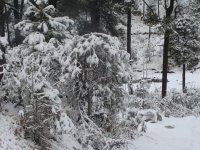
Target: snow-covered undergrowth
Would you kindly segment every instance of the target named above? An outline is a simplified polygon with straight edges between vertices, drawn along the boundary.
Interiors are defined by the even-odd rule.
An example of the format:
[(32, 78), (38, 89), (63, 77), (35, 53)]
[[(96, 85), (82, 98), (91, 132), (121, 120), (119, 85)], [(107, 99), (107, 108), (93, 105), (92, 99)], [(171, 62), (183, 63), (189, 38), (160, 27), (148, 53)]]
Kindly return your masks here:
[[(134, 96), (131, 97), (131, 101), (129, 104), (130, 108), (142, 109), (152, 109), (156, 110), (161, 113), (168, 117), (172, 116), (175, 117), (182, 117), (192, 115), (199, 116), (200, 114), (200, 92), (197, 90), (193, 89), (193, 90), (188, 91), (188, 93), (174, 92), (169, 95), (169, 96), (163, 99), (162, 99), (158, 93), (154, 94), (150, 94), (147, 92), (145, 93), (144, 98), (140, 97)], [(146, 91), (140, 91), (141, 93), (139, 94), (142, 94)], [(144, 95), (140, 95), (138, 96), (142, 96)]]

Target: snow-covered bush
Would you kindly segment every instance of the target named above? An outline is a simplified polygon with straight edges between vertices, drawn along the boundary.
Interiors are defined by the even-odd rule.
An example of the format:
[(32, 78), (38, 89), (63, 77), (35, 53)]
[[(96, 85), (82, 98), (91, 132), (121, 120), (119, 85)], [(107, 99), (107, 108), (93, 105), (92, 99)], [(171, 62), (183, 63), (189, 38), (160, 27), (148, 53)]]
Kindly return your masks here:
[(170, 92), (169, 93), (168, 97), (161, 99), (160, 94), (161, 93), (149, 93), (148, 97), (142, 98), (132, 95), (129, 102), (128, 108), (134, 109), (134, 108), (139, 110), (144, 109), (153, 109), (160, 113), (162, 113), (167, 116), (181, 117), (191, 115), (199, 115), (200, 99), (200, 93), (198, 89), (188, 89), (187, 93), (184, 93), (176, 91), (175, 90)]
[[(73, 49), (64, 62), (66, 66), (63, 71), (63, 75), (60, 79), (63, 85), (62, 90), (64, 96), (66, 93), (66, 102), (68, 106), (71, 106), (67, 112), (71, 118), (73, 118), (74, 122), (78, 127), (80, 135), (80, 139), (84, 145), (90, 146), (94, 149), (103, 149), (105, 144), (109, 147), (105, 137), (104, 132), (110, 137), (114, 137), (118, 138), (121, 137), (117, 129), (119, 127), (124, 128), (120, 120), (119, 112), (123, 111), (125, 107), (125, 103), (128, 99), (128, 93), (124, 92), (123, 85), (125, 83), (129, 83), (131, 77), (131, 73), (129, 63), (129, 56), (127, 52), (121, 49), (121, 45), (118, 39), (105, 34), (96, 33), (92, 33), (77, 38), (75, 44), (73, 44)], [(130, 130), (135, 130), (135, 128), (130, 128)], [(87, 131), (87, 133), (83, 133)]]
[(122, 84), (128, 82), (130, 78), (130, 68), (128, 62), (129, 56), (126, 51), (120, 49), (120, 43), (117, 38), (112, 37), (104, 34), (95, 33), (91, 34), (85, 35), (78, 39), (73, 50), (68, 58), (69, 65), (67, 69), (68, 74), (67, 74), (70, 79), (74, 79), (74, 85), (76, 86), (78, 93), (72, 103), (75, 103), (77, 98), (79, 99), (84, 106), (86, 106), (89, 116), (93, 113), (102, 112), (108, 113), (111, 111), (117, 112), (122, 105), (123, 97), (125, 93), (123, 91)]

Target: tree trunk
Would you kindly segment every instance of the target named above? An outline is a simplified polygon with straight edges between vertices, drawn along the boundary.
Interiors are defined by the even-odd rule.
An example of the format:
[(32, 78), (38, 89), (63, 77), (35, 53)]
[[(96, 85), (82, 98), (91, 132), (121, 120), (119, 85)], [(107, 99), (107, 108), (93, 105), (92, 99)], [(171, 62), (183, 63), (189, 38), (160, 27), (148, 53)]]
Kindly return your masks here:
[(5, 23), (4, 10), (4, 6), (3, 2), (0, 1), (0, 37), (4, 37), (5, 35)]
[(143, 20), (145, 16), (145, 2), (143, 0)]
[[(21, 5), (19, 9), (19, 2), (18, 0), (14, 0), (14, 9), (15, 7), (14, 14), (15, 24), (17, 24), (20, 20), (20, 18), (22, 18), (21, 14), (19, 12), (23, 11), (23, 5), (22, 7)], [(21, 39), (20, 32), (18, 29), (15, 29), (15, 42), (11, 44), (14, 44), (15, 46), (19, 45), (22, 41)], [(23, 3), (24, 3), (23, 0), (20, 2)], [(7, 21), (8, 26), (9, 24), (9, 22)], [(9, 26), (7, 27), (8, 29), (9, 30)], [(10, 35), (8, 38), (10, 39)], [(9, 31), (7, 32), (9, 33)], [(11, 43), (10, 41), (9, 43)]]
[(127, 51), (130, 55), (130, 60), (131, 58), (131, 8), (128, 8), (127, 13)]
[[(167, 80), (168, 64), (168, 58), (169, 42), (170, 30), (168, 29), (166, 29), (164, 36), (164, 41), (163, 56), (163, 66), (162, 81), (162, 98), (166, 97), (167, 93)], [(166, 14), (166, 18), (169, 19), (171, 18), (171, 14), (172, 14), (174, 8), (174, 4), (175, 0), (170, 0), (170, 4), (168, 8), (167, 5), (167, 0), (165, 0), (165, 6)]]
[[(4, 6), (3, 2), (0, 1), (0, 37), (4, 37), (5, 35), (5, 21), (4, 10)], [(0, 45), (0, 50), (2, 51), (3, 55), (2, 54), (2, 59), (0, 59), (0, 65), (6, 64), (5, 63), (5, 58), (4, 54), (5, 52), (5, 48), (4, 47)], [(3, 78), (3, 74), (0, 74), (0, 83), (2, 79)], [(4, 67), (0, 66), (0, 72), (3, 72), (3, 68)]]
[(91, 31), (94, 32), (100, 32), (100, 1), (98, 0), (92, 0), (94, 1), (90, 1), (90, 9), (91, 23)]
[(160, 0), (158, 0), (158, 18), (160, 18)]
[(13, 4), (14, 2), (14, 9), (15, 7), (14, 14), (15, 22), (18, 22), (20, 18), (19, 11), (19, 4), (18, 0), (14, 0)]
[(164, 39), (164, 43), (163, 58), (163, 66), (162, 81), (162, 98), (166, 97), (167, 91), (167, 80), (168, 64), (168, 56), (169, 40), (169, 31), (165, 31)]
[(185, 81), (186, 79), (185, 78), (186, 70), (186, 66), (184, 62), (183, 66), (182, 79), (182, 87), (183, 93), (186, 93)]
[(21, 20), (23, 16), (23, 12), (24, 10), (23, 11), (24, 7), (24, 0), (21, 0), (20, 9), (20, 18)]

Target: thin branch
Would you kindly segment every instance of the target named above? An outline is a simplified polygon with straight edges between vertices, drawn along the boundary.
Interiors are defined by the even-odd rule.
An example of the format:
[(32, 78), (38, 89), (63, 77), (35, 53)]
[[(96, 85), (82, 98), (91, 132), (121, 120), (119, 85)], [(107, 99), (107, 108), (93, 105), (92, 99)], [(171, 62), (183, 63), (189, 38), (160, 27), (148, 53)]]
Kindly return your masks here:
[(159, 17), (153, 10), (145, 0), (143, 0), (143, 1), (153, 14), (154, 15), (157, 17)]

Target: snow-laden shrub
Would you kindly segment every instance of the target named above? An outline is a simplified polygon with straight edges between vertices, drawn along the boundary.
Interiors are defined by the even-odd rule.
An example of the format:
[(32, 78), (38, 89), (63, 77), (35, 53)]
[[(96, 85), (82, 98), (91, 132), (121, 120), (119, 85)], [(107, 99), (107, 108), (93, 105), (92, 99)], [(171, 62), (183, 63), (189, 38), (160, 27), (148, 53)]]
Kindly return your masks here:
[(161, 100), (160, 93), (150, 93), (149, 92), (148, 97), (142, 98), (135, 96), (131, 96), (129, 106), (128, 105), (129, 108), (146, 109), (153, 109), (167, 116), (181, 117), (191, 115), (199, 115), (200, 99), (200, 91), (197, 89), (187, 89), (187, 93), (183, 93), (176, 91), (171, 91), (168, 96), (162, 99)]
[[(69, 106), (67, 111), (70, 116), (79, 130), (81, 143), (85, 143), (86, 149), (90, 146), (94, 149), (105, 149), (105, 144), (110, 147), (106, 140), (108, 140), (105, 135), (112, 137), (120, 138), (121, 136), (117, 129), (119, 127), (124, 128), (119, 116), (119, 112), (125, 110), (125, 101), (128, 101), (127, 93), (123, 90), (123, 83), (129, 83), (131, 77), (131, 73), (129, 63), (129, 56), (127, 52), (121, 49), (121, 45), (118, 39), (105, 34), (96, 33), (92, 33), (77, 38), (75, 44), (73, 44), (73, 49), (67, 57), (64, 63), (66, 67), (63, 70), (63, 76), (59, 79), (62, 83), (61, 91), (63, 91), (62, 95), (66, 95), (66, 101)], [(132, 127), (129, 131), (136, 129)], [(130, 124), (127, 120), (127, 126)]]
[(113, 111), (118, 112), (122, 104), (123, 96), (125, 94), (122, 87), (122, 83), (128, 82), (130, 78), (130, 70), (128, 62), (129, 60), (129, 56), (126, 51), (120, 49), (120, 43), (118, 39), (104, 34), (95, 33), (91, 34), (85, 35), (78, 39), (73, 50), (67, 60), (70, 65), (66, 68), (67, 76), (66, 78), (74, 79), (74, 85), (78, 92), (75, 96), (72, 103), (76, 103), (77, 106), (76, 100), (74, 100), (78, 98), (84, 106), (86, 106), (87, 110), (90, 115), (94, 112), (99, 112), (101, 111), (106, 112)]
[[(91, 109), (95, 112), (100, 110), (105, 103), (107, 108), (111, 106), (112, 101), (116, 101), (118, 96), (120, 99), (120, 93), (124, 90), (119, 86), (123, 83), (129, 81), (130, 76), (129, 71), (130, 73), (128, 62), (128, 55), (126, 51), (120, 50), (120, 43), (117, 38), (114, 38), (108, 35), (96, 33), (85, 35), (77, 39), (74, 48), (68, 57), (66, 61), (66, 73), (62, 79), (70, 79), (74, 81), (74, 85), (81, 94), (79, 98), (83, 99), (83, 96), (85, 100), (87, 96), (92, 101), (96, 101), (95, 104), (99, 103), (98, 106), (93, 105)], [(84, 99), (83, 103), (87, 103)], [(78, 98), (77, 95), (75, 95), (75, 98)], [(120, 90), (121, 92), (116, 92)], [(75, 101), (73, 99), (73, 104)]]

